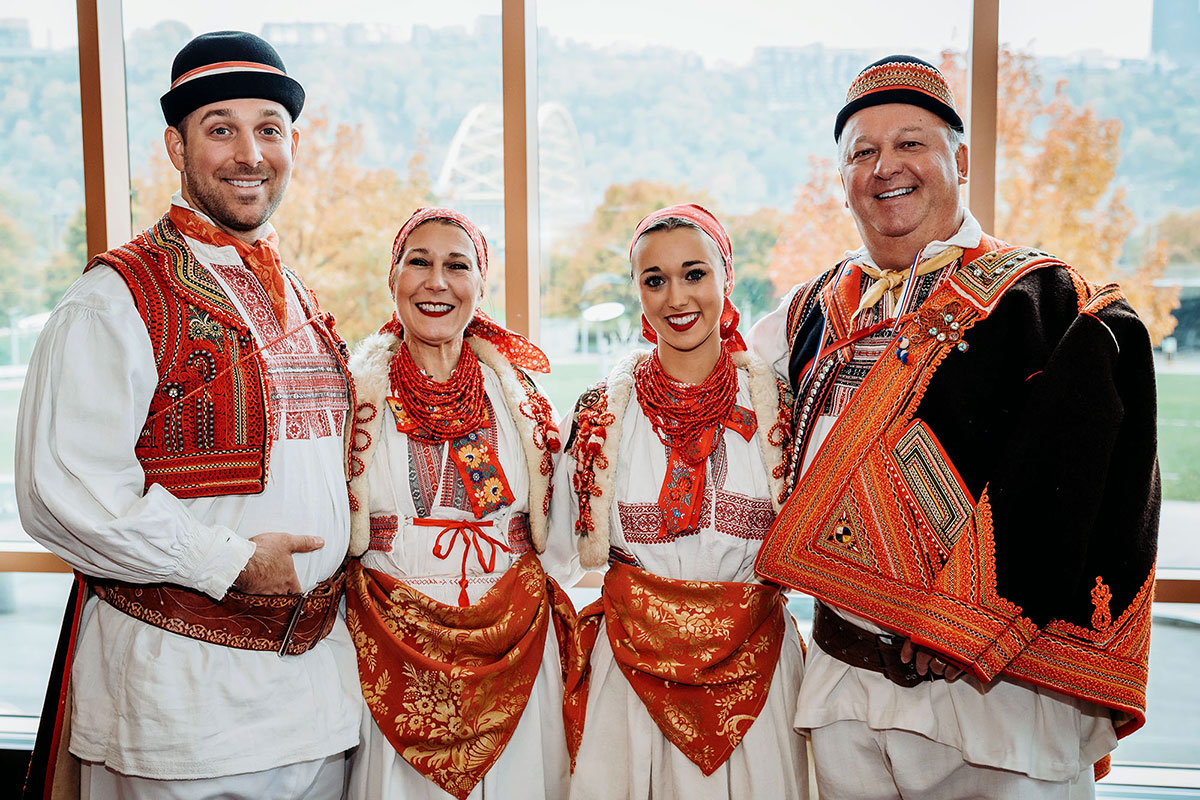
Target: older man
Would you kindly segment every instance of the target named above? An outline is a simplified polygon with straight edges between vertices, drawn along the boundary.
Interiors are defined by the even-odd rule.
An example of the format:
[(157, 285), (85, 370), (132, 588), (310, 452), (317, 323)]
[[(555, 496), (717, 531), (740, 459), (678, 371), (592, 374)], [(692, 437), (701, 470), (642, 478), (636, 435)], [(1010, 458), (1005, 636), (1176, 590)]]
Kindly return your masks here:
[(82, 607), (71, 672), (70, 753), (82, 760), (82, 796), (135, 798), (338, 798), (344, 789), (344, 751), (357, 744), (360, 709), (354, 650), (338, 612), (349, 519), (342, 434), (350, 403), (342, 343), (298, 277), (281, 265), (270, 217), (284, 196), (300, 136), (293, 127), (305, 97), (270, 44), (249, 33), (221, 32), (198, 36), (174, 60), (171, 89), (162, 97), (167, 152), (182, 181), (164, 218), (130, 242), (96, 257), (57, 307), (41, 336), (30, 364), (17, 429), (17, 492), (25, 530), (81, 572), (92, 595)]
[(760, 574), (815, 595), (814, 642), (798, 704), (797, 727), (811, 732), (819, 792), (834, 798), (1090, 797), (1118, 738), (1143, 724), (1151, 600), (1159, 500), (1152, 363), (1147, 332), (1115, 285), (1092, 285), (1067, 263), (1038, 250), (1007, 245), (984, 233), (960, 200), (968, 164), (962, 124), (947, 84), (935, 67), (910, 56), (890, 56), (865, 68), (852, 84), (835, 126), (841, 182), (864, 246), (838, 265), (798, 288), (753, 333), (755, 345), (795, 387), (790, 495), (757, 562)]

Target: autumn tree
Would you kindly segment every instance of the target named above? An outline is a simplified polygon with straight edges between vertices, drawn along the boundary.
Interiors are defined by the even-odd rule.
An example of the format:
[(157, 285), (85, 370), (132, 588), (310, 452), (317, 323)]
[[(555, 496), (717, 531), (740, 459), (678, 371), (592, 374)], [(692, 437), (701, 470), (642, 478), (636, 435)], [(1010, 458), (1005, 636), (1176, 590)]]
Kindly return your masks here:
[(288, 194), (273, 221), (280, 234), (281, 253), (285, 263), (296, 265), (326, 308), (337, 316), (339, 332), (352, 343), (375, 330), (390, 317), (395, 306), (387, 288), (392, 242), (401, 225), (418, 207), (431, 204), (430, 183), (421, 152), (410, 157), (405, 178), (386, 168), (368, 169), (357, 164), (363, 149), (362, 125), (338, 125), (334, 129), (323, 114), (318, 114), (304, 124), (301, 145)]
[(0, 191), (0, 318), (11, 325), (21, 316), (38, 309), (38, 282), (34, 273), (35, 280), (31, 281), (33, 240), (9, 213), (13, 199), (6, 193)]
[[(1160, 246), (1147, 247), (1136, 265), (1122, 266), (1121, 255), (1135, 223), (1121, 189), (1112, 187), (1119, 156), (1120, 122), (1099, 118), (1091, 108), (1072, 105), (1061, 81), (1046, 100), (1033, 58), (1002, 50), (999, 63), (997, 151), (997, 210), (994, 233), (1002, 239), (1044, 249), (1061, 257), (1093, 282), (1118, 281), (1157, 342), (1170, 333), (1176, 323), (1170, 312), (1178, 306), (1178, 290), (1153, 287), (1166, 265), (1166, 251)], [(844, 197), (832, 161), (810, 159), (810, 179), (797, 188), (796, 199), (774, 253), (770, 276), (781, 291), (832, 266), (846, 249), (860, 244), (844, 204)], [(966, 98), (963, 55), (945, 52), (940, 66), (957, 98)]]
[[(392, 314), (393, 302), (387, 289), (391, 242), (400, 226), (417, 207), (430, 204), (430, 179), (420, 151), (409, 158), (407, 176), (401, 177), (388, 168), (370, 169), (358, 164), (363, 148), (362, 125), (332, 125), (323, 111), (316, 111), (299, 122), (301, 140), (289, 189), (272, 222), (279, 234), (283, 263), (296, 267), (326, 309), (336, 315), (340, 334), (352, 343), (377, 329)], [(170, 196), (178, 187), (178, 175), (161, 147), (145, 160), (146, 168), (135, 178), (133, 200), (135, 229), (153, 224), (168, 206)]]
[(593, 213), (592, 217), (575, 235), (566, 237), (554, 247), (543, 302), (544, 313), (548, 316), (576, 317), (583, 307), (606, 301), (623, 303), (630, 312), (638, 307), (637, 294), (629, 277), (630, 266), (628, 257), (630, 238), (637, 224), (645, 215), (658, 208), (682, 202), (695, 202), (711, 209), (710, 198), (685, 187), (649, 181), (609, 186), (603, 200)]
[[(1099, 118), (1091, 107), (1077, 107), (1067, 98), (1065, 81), (1059, 81), (1049, 99), (1045, 100), (1032, 57), (1002, 50), (999, 67), (999, 109), (998, 142), (996, 235), (1003, 239), (1048, 250), (1076, 267), (1087, 280), (1100, 283), (1117, 282), (1147, 327), (1155, 345), (1172, 332), (1176, 323), (1171, 313), (1179, 304), (1179, 289), (1154, 287), (1153, 282), (1166, 270), (1166, 249), (1158, 244), (1146, 249), (1136, 264), (1122, 265), (1122, 252), (1136, 223), (1122, 188), (1112, 187), (1120, 155), (1120, 121)], [(962, 55), (944, 52), (942, 67), (957, 97), (965, 97), (965, 69)]]
[(858, 247), (860, 243), (857, 231), (845, 205), (844, 193), (833, 160), (809, 156), (809, 179), (797, 187), (792, 211), (783, 222), (782, 231), (771, 254), (769, 276), (777, 290), (782, 294), (792, 286), (816, 276), (839, 261), (846, 250)]
[(741, 311), (743, 332), (749, 331), (749, 324), (774, 308), (780, 295), (770, 276), (773, 253), (786, 216), (776, 208), (763, 207), (750, 214), (721, 217), (732, 242), (735, 268), (735, 283), (731, 298)]

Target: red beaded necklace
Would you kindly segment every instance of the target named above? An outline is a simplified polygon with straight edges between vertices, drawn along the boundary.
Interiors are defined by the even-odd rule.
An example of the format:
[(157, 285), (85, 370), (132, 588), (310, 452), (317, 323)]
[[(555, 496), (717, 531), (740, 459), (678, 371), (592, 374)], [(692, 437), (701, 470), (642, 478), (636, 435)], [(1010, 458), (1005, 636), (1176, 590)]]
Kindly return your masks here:
[(720, 356), (710, 375), (700, 384), (685, 384), (670, 378), (662, 368), (657, 351), (636, 366), (634, 376), (639, 404), (664, 445), (686, 451), (707, 432), (727, 419), (735, 403), (737, 391), (737, 371), (726, 348), (722, 346)]
[(463, 344), (459, 360), (447, 382), (437, 382), (420, 369), (413, 359), (406, 344), (402, 343), (391, 361), (389, 372), (392, 394), (400, 400), (409, 416), (420, 426), (408, 435), (419, 440), (434, 443), (448, 441), (485, 427), (488, 421), (487, 403), (479, 360), (469, 346)]

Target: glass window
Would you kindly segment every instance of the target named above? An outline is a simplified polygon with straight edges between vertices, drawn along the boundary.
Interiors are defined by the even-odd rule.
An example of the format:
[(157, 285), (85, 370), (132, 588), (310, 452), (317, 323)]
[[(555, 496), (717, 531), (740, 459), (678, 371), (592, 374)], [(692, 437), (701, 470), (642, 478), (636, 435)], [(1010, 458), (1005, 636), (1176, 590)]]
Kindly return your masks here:
[(338, 320), (339, 331), (352, 344), (387, 321), (394, 307), (386, 286), (392, 240), (402, 223), (418, 207), (436, 204), (452, 205), (479, 223), (490, 245), (490, 267), (485, 311), (503, 319), (504, 251), (500, 108), (502, 95), (499, 0), (472, 0), (440, 7), (349, 1), (314, 19), (311, 7), (288, 2), (245, 3), (234, 0), (215, 0), (182, 8), (150, 0), (124, 0), (127, 94), (135, 230), (147, 226), (163, 214), (179, 182), (165, 155), (159, 98), (168, 86), (173, 55), (195, 35), (236, 25), (273, 43), (289, 71), (306, 89), (306, 104), (297, 125), (302, 134), (292, 182), (272, 221), (278, 231), (284, 263), (296, 268)]
[[(1200, 131), (1197, 109), (1195, 33), (1200, 33), (1200, 8), (1189, 2), (1102, 2), (1083, 21), (1067, 7), (1030, 0), (1004, 0), (1000, 15), (999, 131), (996, 235), (1013, 242), (1034, 242), (1071, 262), (1092, 282), (1118, 281), (1149, 329), (1156, 352), (1159, 407), (1159, 456), (1164, 500), (1159, 535), (1159, 577), (1169, 577), (1173, 568), (1200, 568), (1200, 549), (1195, 534), (1200, 528), (1200, 250), (1195, 243), (1200, 224), (1200, 187), (1191, 177), (1200, 175), (1200, 152), (1193, 145)], [(1200, 694), (1189, 679), (1197, 646), (1197, 605), (1160, 603), (1154, 606), (1147, 726), (1121, 743), (1114, 755), (1116, 761), (1200, 765), (1200, 739), (1193, 722)]]
[(936, 62), (943, 50), (966, 51), (970, 4), (936, 2), (908, 21), (886, 2), (859, 3), (851, 26), (841, 10), (826, 3), (760, 0), (735, 6), (710, 0), (687, 7), (614, 0), (600, 16), (575, 3), (547, 0), (538, 3), (540, 211), (543, 282), (541, 339), (555, 365), (547, 388), (560, 411), (569, 409), (583, 389), (603, 377), (617, 359), (632, 348), (649, 346), (640, 337), (638, 298), (629, 278), (628, 241), (640, 217), (662, 205), (691, 201), (706, 206), (724, 222), (733, 242), (736, 276), (733, 298), (741, 311), (743, 332), (777, 304), (782, 294), (803, 277), (832, 265), (845, 247), (855, 245), (854, 229), (843, 209), (833, 159), (832, 125), (850, 82), (865, 64), (894, 52), (911, 52)]
[[(49, 0), (0, 19), (0, 547), (30, 545), (18, 518), (13, 481), (14, 427), (28, 358), (49, 310), (82, 269), (86, 258), (78, 57), (75, 46), (75, 2)], [(0, 641), (5, 643), (0, 660), (0, 715), (38, 715), (71, 576), (0, 573)]]

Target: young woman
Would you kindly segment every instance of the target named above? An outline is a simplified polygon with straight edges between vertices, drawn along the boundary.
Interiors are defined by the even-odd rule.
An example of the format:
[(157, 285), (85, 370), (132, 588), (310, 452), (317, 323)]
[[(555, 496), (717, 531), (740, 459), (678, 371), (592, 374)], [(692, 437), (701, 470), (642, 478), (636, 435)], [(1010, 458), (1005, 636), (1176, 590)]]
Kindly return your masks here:
[(568, 759), (563, 728), (560, 646), (574, 612), (552, 576), (569, 579), (577, 563), (568, 540), (546, 549), (550, 476), (559, 444), (553, 409), (524, 370), (549, 371), (544, 353), (478, 311), (488, 269), (486, 241), (471, 221), (449, 209), (421, 209), (403, 225), (395, 241), (388, 284), (397, 305), (394, 319), (358, 347), (350, 363), (359, 400), (351, 449), (351, 552), (362, 556), (348, 572), (347, 620), (357, 648), (360, 677), (366, 706), (361, 744), (351, 769), (352, 798), (561, 798), (567, 793)]
[(583, 394), (575, 407), (567, 449), (556, 474), (551, 539), (575, 539), (583, 567), (607, 567), (602, 599), (582, 613), (566, 700), (576, 755), (571, 798), (806, 798), (808, 785), (804, 740), (791, 729), (803, 668), (802, 646), (778, 587), (757, 582), (753, 567), (757, 551), (776, 513), (782, 484), (782, 407), (777, 383), (766, 364), (748, 354), (737, 330), (738, 314), (728, 297), (733, 285), (732, 250), (726, 233), (710, 212), (692, 204), (658, 210), (639, 223), (631, 247), (632, 276), (641, 296), (644, 335), (658, 346), (622, 361), (605, 382)]

